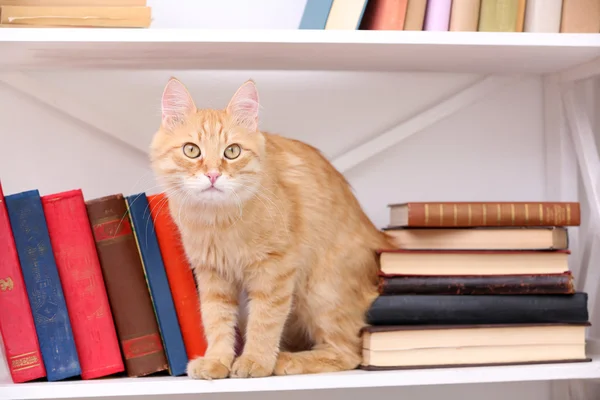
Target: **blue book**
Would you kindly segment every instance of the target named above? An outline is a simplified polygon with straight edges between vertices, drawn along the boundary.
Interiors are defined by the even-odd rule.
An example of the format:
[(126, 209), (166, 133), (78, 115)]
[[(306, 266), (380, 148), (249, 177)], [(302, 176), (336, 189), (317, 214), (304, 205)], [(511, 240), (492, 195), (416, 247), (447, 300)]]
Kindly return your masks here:
[(325, 27), (333, 1), (334, 0), (307, 0), (304, 12), (300, 24), (299, 29), (325, 29)]
[(49, 381), (56, 381), (81, 375), (80, 365), (67, 309), (48, 231), (44, 212), (38, 190), (32, 190), (4, 197), (29, 300), (44, 363)]
[(126, 197), (127, 204), (135, 237), (141, 256), (142, 262), (164, 346), (168, 362), (170, 374), (174, 376), (185, 375), (188, 359), (168, 281), (153, 222), (151, 217), (148, 199), (144, 193)]

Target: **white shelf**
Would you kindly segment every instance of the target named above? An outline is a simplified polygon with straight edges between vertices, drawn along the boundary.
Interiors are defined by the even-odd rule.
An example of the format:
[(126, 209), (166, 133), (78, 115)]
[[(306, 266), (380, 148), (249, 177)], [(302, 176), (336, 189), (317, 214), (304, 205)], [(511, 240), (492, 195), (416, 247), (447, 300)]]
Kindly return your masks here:
[(186, 377), (158, 377), (103, 379), (98, 380), (45, 383), (0, 384), (0, 400), (79, 398), (107, 397), (116, 396), (173, 395), (215, 393), (256, 392), (351, 388), (385, 387), (504, 382), (566, 380), (573, 379), (600, 379), (600, 357), (594, 357), (592, 362), (580, 363), (489, 367), (409, 370), (403, 371), (368, 372), (359, 370), (339, 373), (244, 379), (233, 379), (206, 381), (192, 380)]
[(0, 69), (45, 68), (160, 69), (241, 69), (407, 71), (471, 72), (484, 73), (550, 73), (564, 70), (600, 57), (600, 34), (560, 34), (460, 32), (360, 31), (256, 30), (143, 29), (39, 29), (5, 28), (0, 30)]

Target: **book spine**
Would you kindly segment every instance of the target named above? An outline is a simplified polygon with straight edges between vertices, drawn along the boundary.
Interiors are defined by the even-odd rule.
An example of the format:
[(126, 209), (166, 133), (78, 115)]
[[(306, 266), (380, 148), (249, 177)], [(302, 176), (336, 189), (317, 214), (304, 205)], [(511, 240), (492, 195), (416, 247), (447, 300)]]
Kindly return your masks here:
[(563, 0), (560, 33), (600, 33), (600, 0)]
[(523, 32), (524, 28), (524, 24), (526, 7), (526, 0), (518, 0), (517, 11), (517, 17), (516, 32)]
[(424, 24), (424, 30), (429, 31), (448, 31), (450, 18), (451, 4), (451, 0), (428, 0)]
[(481, 0), (464, 0), (460, 1), (454, 1), (452, 5), (449, 31), (477, 31), (478, 27), (479, 14), (481, 2)]
[(561, 17), (563, 1), (561, 0), (528, 0), (526, 7), (524, 31), (528, 32), (551, 33), (558, 33), (560, 30)]
[(174, 303), (188, 358), (193, 359), (204, 355), (207, 347), (205, 335), (201, 318), (199, 297), (192, 269), (187, 259), (181, 240), (179, 231), (169, 211), (168, 200), (164, 193), (148, 196), (148, 199), (157, 237)]
[(7, 196), (5, 200), (26, 287), (48, 380), (56, 381), (80, 375), (81, 370), (70, 321), (49, 235), (41, 200), (37, 190), (29, 191)]
[(109, 301), (114, 318), (121, 349), (125, 360), (125, 368), (129, 377), (144, 376), (166, 370), (168, 366), (152, 303), (145, 278), (142, 264), (128, 216), (125, 200), (121, 193), (86, 202), (87, 213), (92, 225), (92, 230), (108, 295)]
[(478, 31), (493, 32), (517, 32), (519, 21), (519, 8), (521, 0), (482, 0), (481, 5), (479, 25)]
[(302, 18), (298, 29), (315, 29), (320, 30), (325, 29), (325, 27), (333, 1), (334, 0), (308, 0), (306, 4)]
[(572, 295), (559, 296), (553, 295), (476, 295), (462, 296), (440, 295), (399, 295), (379, 296), (372, 304), (367, 314), (367, 323), (371, 325), (459, 325), (482, 324), (557, 323), (587, 323), (589, 318), (587, 307), (587, 294), (580, 292)]
[(171, 375), (178, 376), (186, 373), (188, 359), (172, 297), (161, 253), (155, 233), (155, 228), (150, 213), (148, 200), (144, 192), (126, 198), (128, 208), (138, 248), (141, 255), (142, 263), (164, 345)]
[(80, 6), (94, 7), (103, 6), (136, 7), (146, 6), (147, 0), (2, 0), (1, 4), (8, 6), (30, 6), (43, 7), (54, 6), (52, 7), (61, 6), (72, 7), (77, 6), (82, 7)]
[(413, 227), (477, 227), (496, 226), (500, 227), (515, 226), (578, 226), (580, 222), (580, 208), (579, 203), (521, 203), (429, 203), (409, 204), (409, 219), (408, 226)]
[(404, 30), (411, 31), (422, 31), (423, 27), (426, 10), (427, 0), (408, 0), (406, 13), (404, 26)]
[(48, 26), (69, 26), (92, 27), (148, 27), (151, 22), (151, 7), (59, 7), (51, 6), (47, 7), (25, 6), (10, 6), (2, 5), (0, 15), (0, 23), (5, 25)]
[(1, 183), (0, 186), (0, 255), (0, 315), (0, 332), (11, 377), (14, 383), (21, 383), (45, 377), (46, 373), (43, 362), (30, 305), (28, 299), (24, 281), (6, 208)]
[(383, 295), (408, 294), (423, 295), (431, 294), (440, 295), (508, 295), (515, 294), (524, 295), (547, 294), (575, 294), (572, 274), (568, 274), (544, 275), (492, 276), (380, 276), (379, 293)]
[(404, 25), (408, 0), (370, 0), (367, 5), (364, 17), (361, 25), (361, 29), (370, 30), (402, 30)]
[(64, 289), (65, 297), (81, 367), (81, 375), (83, 379), (93, 379), (124, 371), (124, 367), (104, 282), (81, 189), (42, 197), (42, 202), (60, 279)]

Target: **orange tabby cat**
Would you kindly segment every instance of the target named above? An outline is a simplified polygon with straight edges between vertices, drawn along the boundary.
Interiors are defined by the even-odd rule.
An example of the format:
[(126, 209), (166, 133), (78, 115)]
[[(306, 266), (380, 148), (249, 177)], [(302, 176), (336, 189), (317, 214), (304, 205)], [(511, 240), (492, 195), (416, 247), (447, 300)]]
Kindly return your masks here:
[[(177, 79), (170, 79), (164, 91), (162, 101), (162, 123), (151, 144), (151, 160), (156, 176), (166, 189), (170, 211), (180, 229), (185, 250), (193, 268), (199, 285), (202, 317), (208, 346), (205, 356), (188, 362), (189, 377), (204, 379), (330, 372), (356, 368), (361, 360), (361, 341), (359, 335), (368, 308), (377, 295), (377, 249), (389, 247), (387, 236), (376, 228), (364, 213), (343, 176), (315, 148), (298, 141), (258, 131), (258, 94), (254, 83), (250, 80), (241, 86), (224, 110), (197, 109), (187, 89)], [(239, 322), (245, 334), (245, 346), (242, 354), (235, 359), (235, 327)], [(248, 295), (248, 322), (237, 320), (241, 290)]]

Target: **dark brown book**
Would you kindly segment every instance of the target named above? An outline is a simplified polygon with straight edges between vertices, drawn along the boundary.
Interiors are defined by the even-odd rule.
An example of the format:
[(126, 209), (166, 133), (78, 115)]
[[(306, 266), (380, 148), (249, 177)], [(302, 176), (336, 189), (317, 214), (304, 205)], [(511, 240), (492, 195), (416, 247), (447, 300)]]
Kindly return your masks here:
[(390, 204), (390, 226), (419, 227), (481, 227), (494, 226), (498, 227), (507, 226), (517, 227), (522, 226), (580, 226), (580, 204), (576, 202), (411, 202), (413, 203)]
[(411, 294), (464, 295), (488, 295), (511, 294), (529, 295), (540, 294), (575, 294), (573, 275), (569, 272), (561, 274), (530, 275), (480, 276), (398, 276), (380, 276), (379, 291), (380, 295)]
[(121, 193), (86, 202), (87, 210), (91, 224), (110, 303), (113, 314), (122, 352), (125, 360), (127, 375), (131, 377), (143, 376), (168, 369), (168, 365), (144, 272), (124, 198)]

